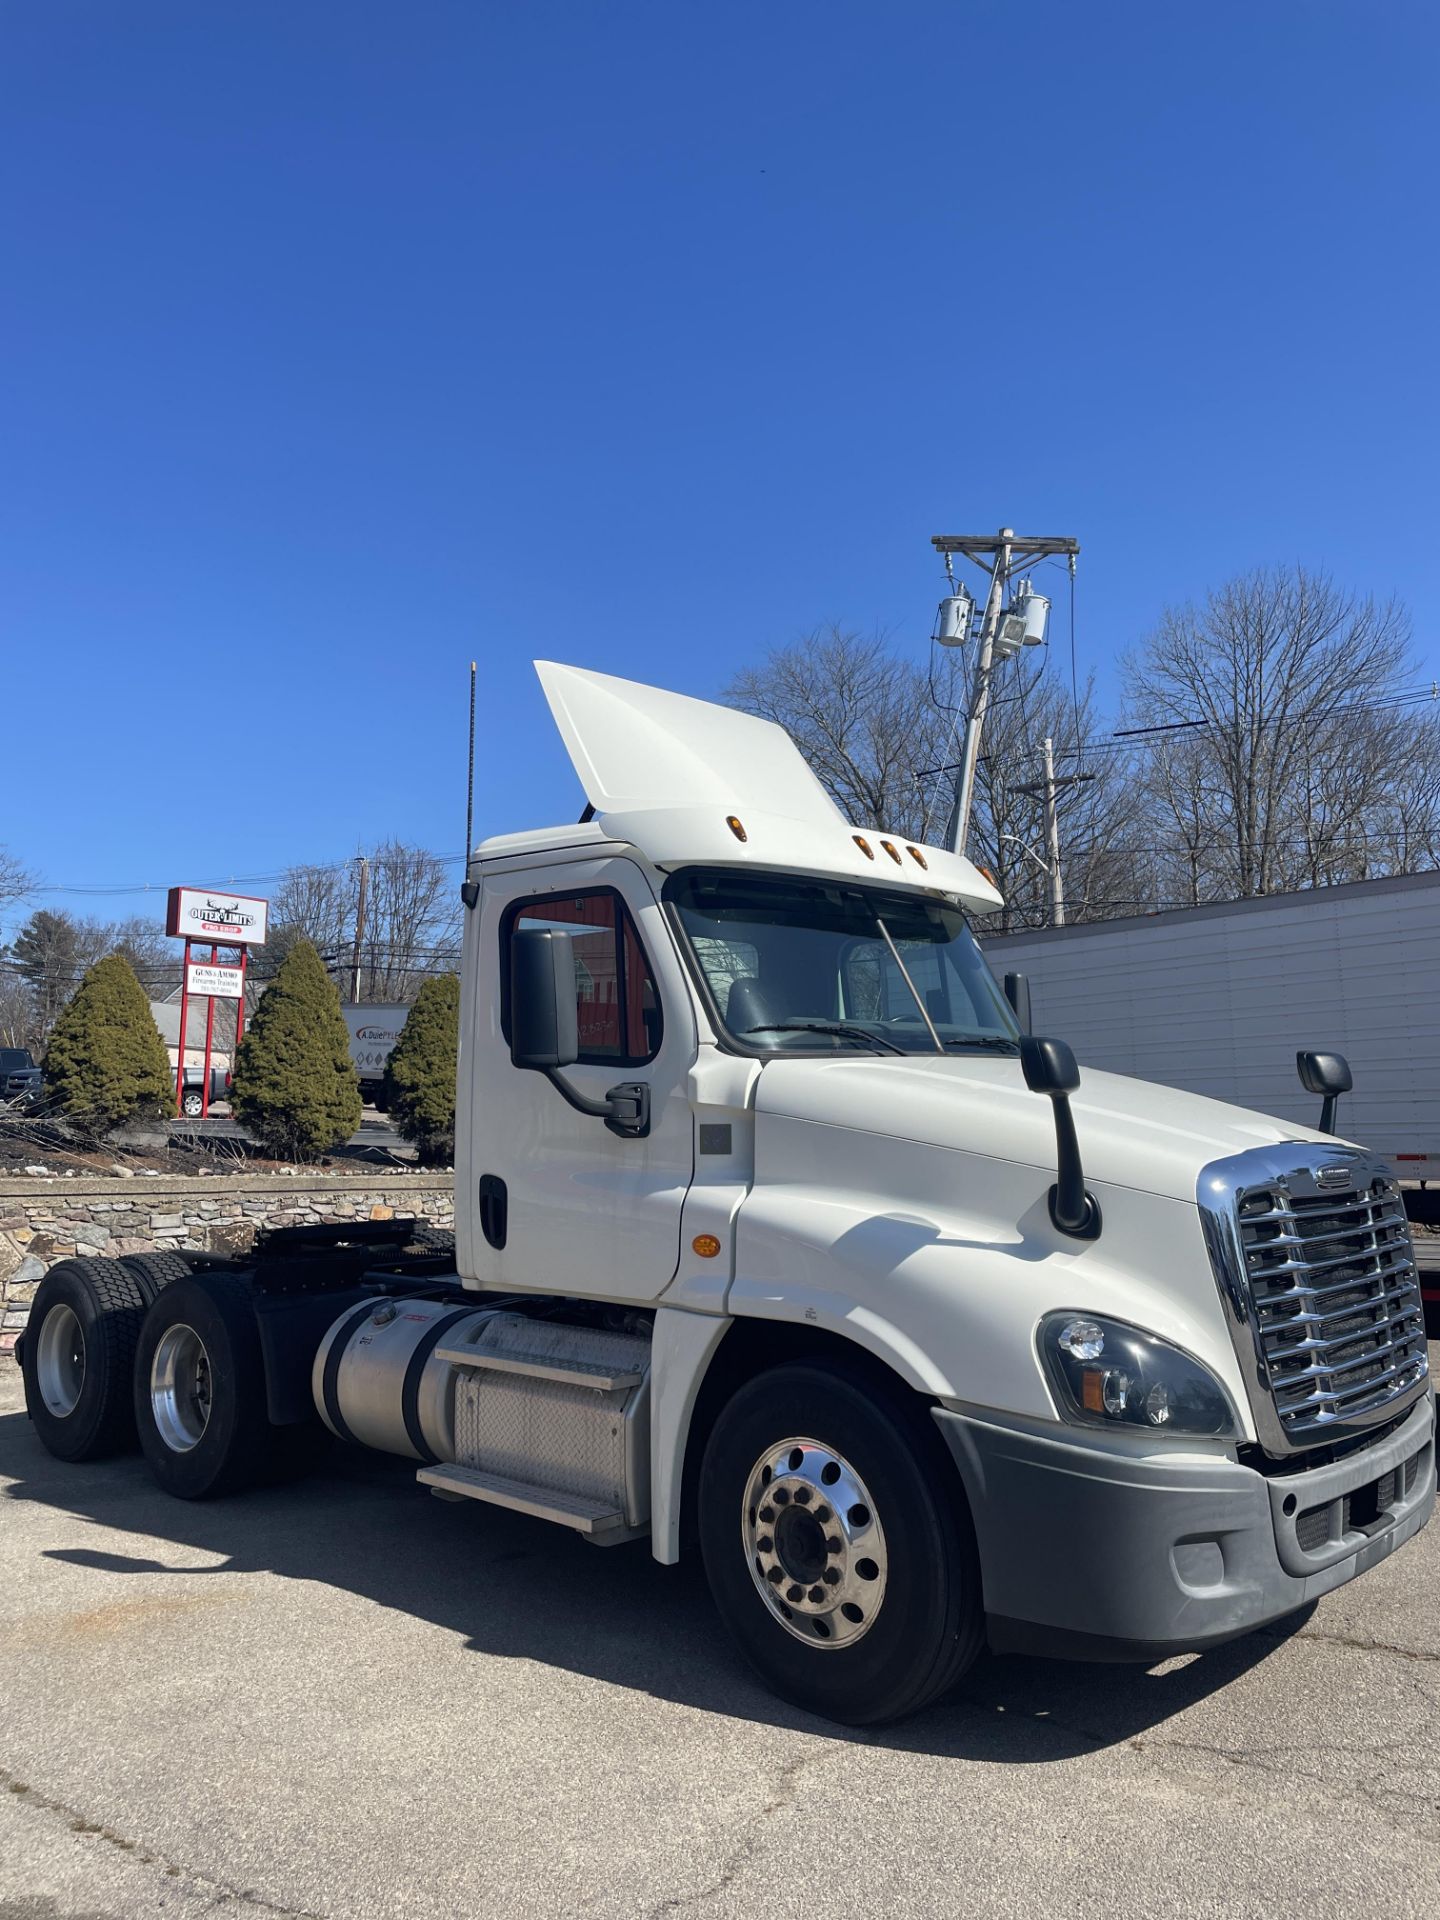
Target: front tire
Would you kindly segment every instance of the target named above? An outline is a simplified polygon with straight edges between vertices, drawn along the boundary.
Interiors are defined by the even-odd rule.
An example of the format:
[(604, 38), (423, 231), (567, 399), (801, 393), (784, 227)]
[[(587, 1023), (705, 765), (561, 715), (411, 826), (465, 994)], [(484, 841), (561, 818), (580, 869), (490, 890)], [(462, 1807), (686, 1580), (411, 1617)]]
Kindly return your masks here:
[(914, 1712), (953, 1686), (981, 1649), (984, 1618), (977, 1553), (962, 1491), (922, 1403), (841, 1366), (801, 1363), (778, 1367), (747, 1383), (721, 1411), (706, 1447), (699, 1483), (700, 1532), (706, 1571), (717, 1608), (744, 1656), (773, 1691), (811, 1712), (850, 1725), (876, 1725)]
[(27, 1410), (41, 1441), (53, 1456), (71, 1463), (101, 1459), (135, 1446), (131, 1382), (134, 1356), (147, 1302), (137, 1279), (117, 1260), (95, 1257), (65, 1259), (49, 1270), (39, 1285), (26, 1328), (22, 1362)]

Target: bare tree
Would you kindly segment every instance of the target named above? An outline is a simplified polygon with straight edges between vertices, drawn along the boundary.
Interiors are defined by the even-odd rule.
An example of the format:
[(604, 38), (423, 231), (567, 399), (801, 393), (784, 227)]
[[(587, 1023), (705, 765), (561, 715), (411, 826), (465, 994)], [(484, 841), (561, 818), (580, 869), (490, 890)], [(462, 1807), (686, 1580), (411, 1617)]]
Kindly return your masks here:
[[(361, 998), (366, 1001), (410, 1001), (424, 978), (459, 966), (459, 895), (443, 861), (427, 850), (391, 840), (363, 855), (368, 864), (364, 934), (361, 957)], [(359, 855), (347, 862), (290, 869), (272, 900), (267, 946), (256, 954), (258, 978), (270, 978), (297, 938), (312, 941), (348, 997), (359, 902)]]
[(832, 624), (771, 652), (762, 663), (735, 676), (723, 696), (732, 704), (785, 727), (845, 817), (857, 826), (883, 829), (912, 839), (927, 840), (928, 780), (937, 766), (954, 758), (955, 713), (961, 704), (958, 669), (948, 653), (938, 664), (934, 694), (925, 671), (899, 656), (884, 630), (865, 636)]
[(23, 899), (34, 889), (35, 879), (16, 858), (0, 846), (0, 908), (9, 902)]
[(459, 967), (459, 895), (443, 863), (428, 851), (392, 840), (381, 845), (369, 857), (370, 864), (362, 975), (364, 998), (374, 1001), (409, 1001), (427, 976)]
[(81, 973), (97, 960), (111, 954), (125, 957), (152, 998), (180, 982), (180, 950), (177, 944), (166, 936), (159, 923), (136, 916), (117, 921), (83, 920), (77, 922), (77, 962)]
[(27, 982), (4, 955), (0, 953), (0, 1047), (23, 1048), (38, 1052), (43, 1040), (35, 1016), (34, 1000)]
[(291, 867), (271, 899), (266, 943), (251, 955), (251, 971), (256, 982), (272, 980), (290, 949), (301, 939), (311, 941), (332, 973), (338, 973), (342, 960), (350, 954), (354, 938), (356, 895), (354, 861)]
[(1398, 863), (1435, 860), (1437, 780), (1429, 734), (1392, 701), (1411, 665), (1409, 621), (1401, 605), (1346, 594), (1324, 576), (1296, 569), (1244, 574), (1210, 593), (1202, 606), (1167, 610), (1156, 630), (1126, 663), (1133, 687), (1127, 715), (1132, 725), (1174, 729), (1154, 734), (1138, 775), (1158, 870), (1191, 901), (1241, 897), (1395, 870)]
[[(1052, 739), (1057, 773), (1090, 777), (1062, 785), (1056, 794), (1066, 919), (1075, 921), (1134, 911), (1141, 905), (1133, 856), (1127, 849), (1133, 837), (1123, 758), (1096, 727), (1093, 689), (1088, 683), (1078, 701), (1069, 688), (1048, 678), (1042, 671), (1002, 681), (989, 709), (976, 778), (969, 855), (993, 874), (1006, 906), (985, 922), (991, 932), (1050, 925), (1053, 911), (1042, 791), (1044, 738)], [(954, 774), (945, 774), (943, 790), (947, 803)]]
[[(966, 705), (963, 660), (956, 652), (939, 652), (925, 669), (902, 657), (883, 631), (866, 637), (831, 625), (768, 655), (763, 663), (738, 675), (726, 692), (732, 703), (784, 725), (844, 815), (858, 826), (876, 827), (934, 844), (948, 817)], [(1119, 781), (1121, 757), (1097, 736), (1091, 688), (1077, 704), (1068, 688), (1043, 684), (1027, 666), (999, 679), (989, 712), (972, 818), (971, 855), (992, 873), (1008, 905), (995, 926), (1047, 924), (1051, 911), (1041, 798), (1017, 790), (1040, 778), (1042, 740), (1050, 735), (1063, 768), (1091, 772), (1095, 779), (1065, 789), (1062, 814), (1066, 905), (1076, 919), (1135, 907), (1134, 867), (1121, 846), (1129, 820)]]

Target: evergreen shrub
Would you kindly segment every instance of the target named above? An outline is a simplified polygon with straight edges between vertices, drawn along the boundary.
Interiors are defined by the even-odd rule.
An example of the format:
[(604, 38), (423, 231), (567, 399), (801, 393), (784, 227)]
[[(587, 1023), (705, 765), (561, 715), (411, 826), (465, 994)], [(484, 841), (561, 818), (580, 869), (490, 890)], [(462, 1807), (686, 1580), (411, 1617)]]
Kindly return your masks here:
[(77, 991), (58, 1015), (42, 1064), (46, 1092), (82, 1137), (97, 1141), (131, 1118), (175, 1116), (174, 1075), (145, 994), (129, 961), (115, 953), (90, 966)]
[(403, 1138), (415, 1145), (422, 1165), (453, 1164), (455, 1130), (460, 984), (457, 975), (445, 974), (425, 981), (386, 1066), (386, 1094), (389, 1111)]
[(236, 1054), (231, 1095), (232, 1113), (272, 1157), (308, 1162), (345, 1142), (361, 1123), (362, 1101), (338, 994), (312, 942), (300, 939), (289, 951), (251, 1019)]

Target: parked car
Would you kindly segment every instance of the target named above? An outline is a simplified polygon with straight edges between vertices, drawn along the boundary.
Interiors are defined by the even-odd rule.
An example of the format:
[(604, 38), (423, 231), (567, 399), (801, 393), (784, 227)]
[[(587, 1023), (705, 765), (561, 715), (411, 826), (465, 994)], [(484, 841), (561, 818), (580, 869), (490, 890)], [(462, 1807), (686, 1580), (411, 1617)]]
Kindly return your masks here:
[[(188, 1118), (199, 1117), (205, 1104), (202, 1098), (204, 1079), (204, 1068), (186, 1066), (184, 1076), (180, 1106), (181, 1113)], [(212, 1109), (217, 1100), (228, 1100), (231, 1078), (228, 1069), (212, 1066), (208, 1104)]]
[(40, 1091), (42, 1078), (40, 1069), (35, 1063), (30, 1050), (22, 1048), (0, 1048), (0, 1104), (32, 1099)]

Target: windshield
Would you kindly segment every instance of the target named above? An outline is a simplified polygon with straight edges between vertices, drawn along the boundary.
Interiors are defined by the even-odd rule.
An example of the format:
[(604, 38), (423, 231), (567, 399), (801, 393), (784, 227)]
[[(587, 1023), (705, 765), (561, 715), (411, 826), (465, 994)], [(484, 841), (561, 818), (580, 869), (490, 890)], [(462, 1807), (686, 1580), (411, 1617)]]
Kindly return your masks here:
[(958, 907), (942, 899), (798, 877), (690, 870), (677, 875), (666, 890), (726, 1032), (746, 1048), (920, 1053), (1017, 1050), (1018, 1026)]

